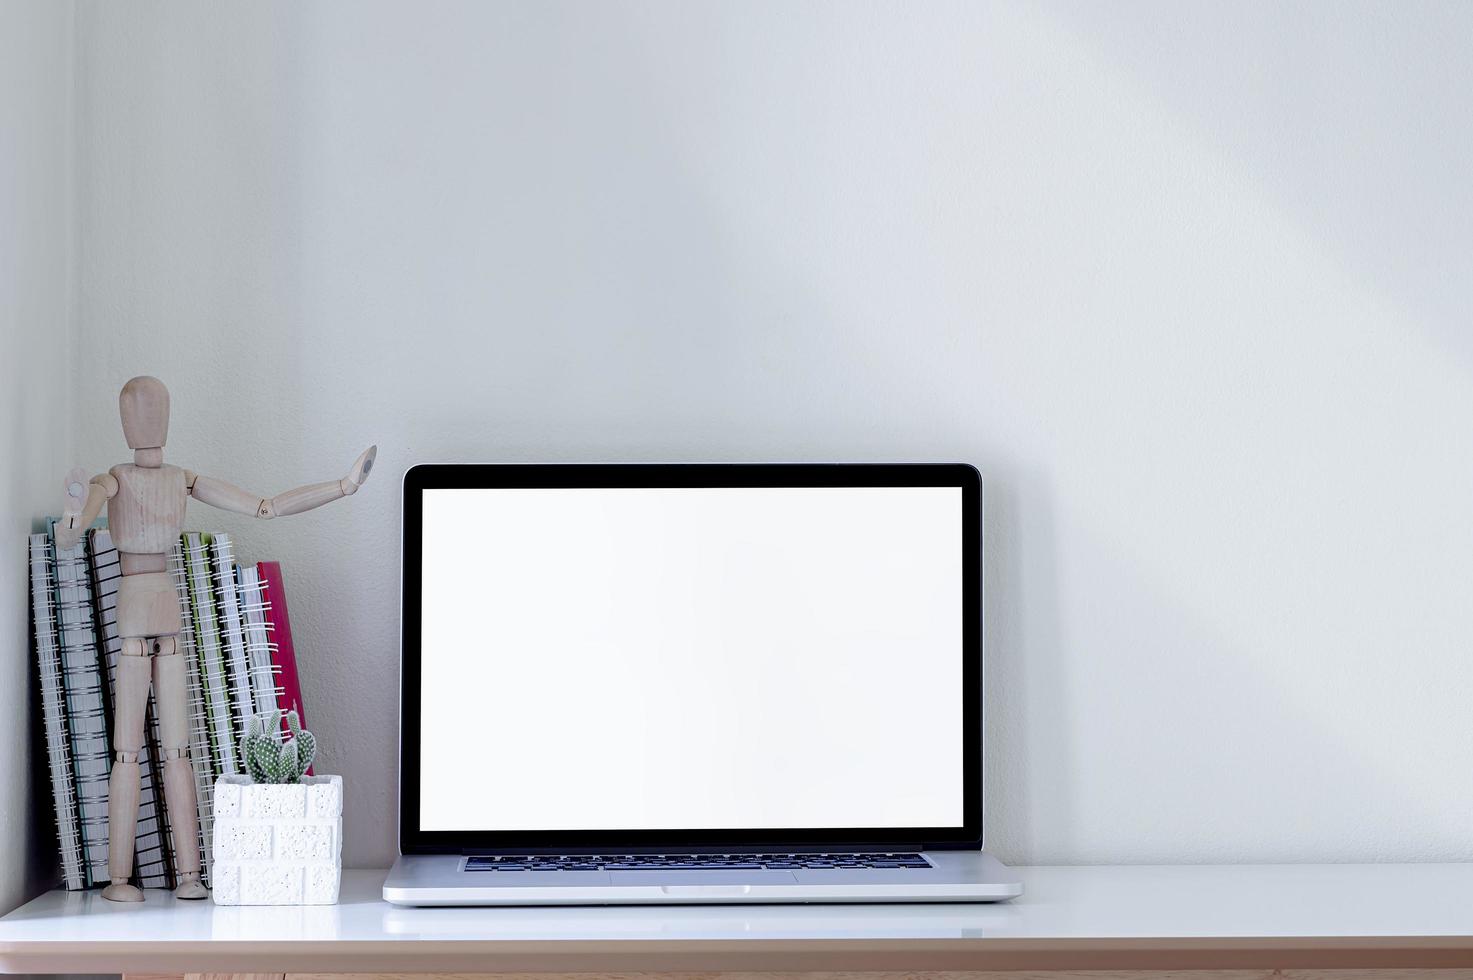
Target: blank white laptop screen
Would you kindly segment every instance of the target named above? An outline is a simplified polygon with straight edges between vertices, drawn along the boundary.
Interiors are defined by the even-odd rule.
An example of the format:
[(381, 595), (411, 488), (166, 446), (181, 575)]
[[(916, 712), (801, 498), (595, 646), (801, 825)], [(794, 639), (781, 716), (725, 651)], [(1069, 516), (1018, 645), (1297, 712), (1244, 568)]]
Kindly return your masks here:
[(423, 498), (420, 829), (428, 831), (651, 830), (952, 827), (963, 824), (962, 489), (955, 487), (539, 489), (425, 489)]

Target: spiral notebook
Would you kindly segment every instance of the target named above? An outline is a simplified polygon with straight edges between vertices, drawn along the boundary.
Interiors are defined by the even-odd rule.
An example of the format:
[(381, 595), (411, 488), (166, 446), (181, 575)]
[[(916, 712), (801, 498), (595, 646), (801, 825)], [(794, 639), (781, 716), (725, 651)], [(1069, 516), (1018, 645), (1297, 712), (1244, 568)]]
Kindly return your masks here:
[(282, 693), (278, 678), (278, 668), (275, 663), (276, 650), (271, 640), (271, 624), (268, 617), (269, 608), (266, 600), (265, 585), (256, 567), (251, 565), (236, 565), (237, 593), (242, 613), (245, 648), (251, 679), (255, 713), (267, 713), (277, 711)]
[[(107, 882), (107, 805), (114, 719), (111, 700), (121, 643), (117, 625), (117, 595), (122, 576), (119, 555), (105, 526), (91, 530), (74, 549), (57, 553), (53, 520), (47, 533), (31, 535), (28, 542), (32, 605), (33, 648), (41, 686), (41, 704), (65, 888), (80, 889)], [(183, 534), (166, 560), (180, 609), (179, 651), (186, 665), (189, 748), (194, 767), (199, 826), (197, 843), (204, 884), (210, 883), (213, 831), (213, 784), (218, 773), (236, 773), (238, 740), (252, 714), (303, 707), (279, 564), (237, 564), (230, 535)], [(177, 882), (178, 861), (163, 794), (158, 709), (151, 690), (145, 716), (145, 743), (140, 752), (140, 799), (133, 880), (143, 887), (172, 888)]]
[(112, 758), (107, 721), (107, 689), (96, 639), (85, 537), (70, 549), (56, 549), (54, 521), (48, 532), (51, 540), (56, 623), (69, 728), (72, 767), (82, 841), (84, 877), (88, 886), (108, 881), (108, 783)]
[(278, 701), (281, 710), (296, 710), (302, 728), (307, 725), (300, 684), (281, 568), (279, 562), (267, 561), (257, 563), (257, 572), (264, 585), (267, 618), (271, 625), (272, 651), (279, 689)]
[(43, 724), (58, 837), (64, 888), (79, 890), (86, 886), (75, 782), (71, 759), (70, 738), (54, 612), (54, 584), (51, 540), (47, 533), (29, 535), (29, 558), (34, 648), (38, 665)]
[(246, 648), (239, 590), (237, 583), (232, 540), (228, 534), (217, 533), (212, 536), (210, 548), (212, 586), (217, 608), (217, 617), (224, 657), (227, 668), (233, 726), (231, 735), (232, 745), (238, 747), (248, 721), (255, 709), (255, 699)]
[(203, 884), (209, 886), (212, 863), (214, 773), (208, 712), (201, 676), (190, 593), (189, 576), (184, 550), (184, 538), (169, 551), (168, 568), (173, 577), (180, 606), (181, 628), (178, 640), (180, 652), (185, 656), (190, 724), (190, 747), (196, 791), (199, 832), (200, 863)]
[[(138, 755), (140, 774), (140, 800), (135, 841), (135, 864), (137, 885), (147, 888), (174, 888), (172, 848), (167, 827), (162, 781), (153, 762), (158, 758), (159, 737), (157, 712), (151, 688), (145, 713), (145, 743)], [(121, 576), (119, 556), (106, 527), (89, 531), (89, 557), (98, 634), (105, 655), (108, 689), (116, 691), (115, 675), (122, 644), (117, 628), (116, 599)], [(113, 730), (115, 714), (109, 711), (109, 732)]]
[(190, 532), (184, 535), (184, 553), (202, 689), (208, 722), (214, 777), (237, 774), (236, 744), (226, 664), (214, 596), (209, 549), (212, 535)]

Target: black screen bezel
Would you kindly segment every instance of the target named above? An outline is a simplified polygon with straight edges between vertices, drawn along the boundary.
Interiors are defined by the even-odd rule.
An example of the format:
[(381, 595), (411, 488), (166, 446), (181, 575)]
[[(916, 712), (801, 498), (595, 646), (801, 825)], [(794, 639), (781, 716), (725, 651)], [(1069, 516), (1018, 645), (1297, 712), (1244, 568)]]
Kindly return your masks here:
[[(529, 463), (525, 464), (420, 464), (407, 469), (403, 482), (399, 784), (399, 847), (402, 854), (442, 854), (621, 849), (630, 852), (678, 847), (693, 850), (826, 847), (857, 848), (880, 845), (949, 849), (979, 849), (982, 845), (982, 485), (977, 468), (961, 463), (846, 463), (824, 464), (718, 463), (685, 464), (643, 463), (577, 464)], [(429, 831), (420, 829), (420, 671), (423, 490), (440, 488), (606, 488), (940, 486), (962, 489), (963, 649), (963, 825), (950, 827), (671, 830)], [(904, 677), (916, 697), (941, 696), (925, 692), (925, 677)], [(897, 664), (897, 677), (903, 676), (904, 664)]]

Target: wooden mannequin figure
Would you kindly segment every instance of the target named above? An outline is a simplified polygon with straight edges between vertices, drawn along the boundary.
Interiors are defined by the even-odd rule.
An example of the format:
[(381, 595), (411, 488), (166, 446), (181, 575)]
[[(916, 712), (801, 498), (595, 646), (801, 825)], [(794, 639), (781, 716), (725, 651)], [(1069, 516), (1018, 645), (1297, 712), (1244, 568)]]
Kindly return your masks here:
[(190, 758), (185, 662), (177, 641), (181, 618), (173, 579), (166, 569), (166, 555), (179, 540), (189, 497), (225, 510), (265, 519), (299, 513), (355, 493), (369, 475), (377, 452), (372, 446), (358, 457), (346, 478), (302, 487), (268, 499), (162, 461), (169, 419), (169, 394), (162, 381), (142, 375), (127, 382), (120, 392), (120, 414), (127, 443), (134, 452), (133, 463), (120, 464), (83, 485), (84, 471), (74, 470), (67, 479), (68, 506), (56, 530), (58, 548), (73, 547), (106, 503), (112, 540), (119, 553), (121, 570), (116, 609), (122, 656), (117, 659), (114, 707), (114, 761), (109, 778), (109, 883), (102, 897), (121, 902), (142, 902), (142, 891), (131, 884), (140, 789), (138, 754), (143, 746), (145, 709), (151, 680), (158, 714), (165, 803), (177, 861), (179, 898), (200, 899), (208, 895), (200, 880), (200, 852), (195, 782)]

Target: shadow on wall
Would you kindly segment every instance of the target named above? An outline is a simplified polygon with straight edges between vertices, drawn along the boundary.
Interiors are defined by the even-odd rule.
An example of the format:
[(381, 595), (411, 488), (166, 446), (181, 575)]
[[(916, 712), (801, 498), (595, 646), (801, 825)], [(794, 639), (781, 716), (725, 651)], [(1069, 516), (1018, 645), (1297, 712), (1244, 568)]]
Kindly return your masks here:
[[(1126, 555), (1077, 526), (1068, 526), (1074, 567), (1098, 585), (1095, 611), (1067, 618), (1081, 628), (1064, 636), (1068, 678), (1057, 719), (1083, 795), (1097, 803), (1086, 811), (1076, 807), (1071, 825), (1117, 840), (1115, 863), (1176, 863), (1183, 852), (1198, 855), (1195, 863), (1232, 863), (1251, 853), (1256, 862), (1421, 861), (1468, 859), (1466, 812), (1434, 797), (1450, 791), (1435, 777), (1460, 765), (1455, 731), (1440, 739), (1436, 728), (1407, 733), (1398, 709), (1358, 712), (1360, 658), (1347, 659), (1342, 674), (1310, 661), (1288, 674), (1314, 680), (1286, 685), (1284, 666), (1181, 601), (1169, 582), (1157, 580)], [(1118, 687), (1122, 675), (1145, 697), (1132, 703), (1087, 697), (1096, 687)], [(1132, 760), (1125, 783), (1107, 794), (1090, 782), (1120, 768), (1121, 758)], [(1354, 846), (1326, 837), (1326, 827), (1340, 834), (1349, 823)], [(1227, 610), (1229, 617), (1253, 618), (1258, 610)], [(1388, 703), (1399, 695), (1389, 677), (1384, 693)], [(1400, 839), (1393, 854), (1376, 842)], [(1152, 624), (1149, 642), (1141, 642), (1145, 623)]]
[[(88, 7), (82, 270), (83, 382), (112, 371), (118, 355), (145, 349), (162, 363), (139, 366), (179, 383), (178, 456), (227, 478), (258, 473), (267, 491), (330, 475), (349, 432), (380, 443), (384, 468), (352, 502), (291, 522), (218, 524), (286, 567), (325, 764), (346, 776), (348, 864), (385, 864), (392, 856), (399, 472), (420, 460), (970, 458), (988, 478), (988, 831), (993, 847), (1012, 861), (1338, 859), (1467, 853), (1440, 828), (1411, 841), (1373, 791), (1408, 792), (1415, 810), (1466, 812), (1468, 780), (1435, 743), (1467, 744), (1452, 694), (1465, 675), (1470, 403), (1466, 365), (1426, 339), (1467, 290), (1447, 283), (1420, 308), (1406, 295), (1438, 274), (1403, 257), (1381, 280), (1379, 233), (1402, 245), (1440, 199), (1458, 216), (1470, 184), (1447, 175), (1463, 125), (1434, 136), (1400, 89), (1388, 109), (1356, 85), (1372, 127), (1408, 141), (1379, 157), (1364, 152), (1359, 111), (1311, 113), (1309, 90), (1355, 71), (1342, 54), (1320, 63), (1313, 33), (1252, 19), (1339, 16), (1335, 7), (1139, 10), (935, 3), (898, 15), (887, 5), (456, 5), (452, 19), (370, 4), (355, 19), (295, 6), (288, 54), (275, 50), (274, 7), (231, 7), (221, 18), (172, 7), (140, 29), (136, 10)], [(1422, 154), (1438, 161), (1405, 218), (1390, 183), (1418, 179)], [(1468, 244), (1445, 215), (1429, 239), (1454, 263)], [(1353, 53), (1381, 36), (1358, 6), (1336, 23), (1358, 25)], [(235, 369), (218, 384), (198, 366), (218, 361)], [(1244, 50), (1274, 66), (1256, 82)]]
[(1238, 4), (1209, 7), (1173, 7), (1167, 22), (1159, 5), (1054, 4), (1056, 26), (1130, 84), (1138, 97), (1172, 119), (1192, 139), (1230, 165), (1238, 177), (1302, 229), (1348, 278), (1366, 284), (1391, 302), (1438, 347), (1473, 371), (1473, 331), (1466, 329), (1470, 296), (1466, 271), (1473, 263), (1473, 183), (1464, 178), (1473, 166), (1473, 72), (1464, 43), (1473, 31), (1473, 6), (1349, 2), (1336, 4)]
[(1006, 862), (1021, 863), (1066, 835), (1073, 819), (1072, 778), (1075, 769), (1069, 744), (1056, 736), (1064, 722), (1062, 706), (1064, 659), (1058, 617), (1057, 544), (1053, 537), (1052, 496), (1045, 474), (1017, 468), (993, 474), (984, 469), (984, 832), (986, 849)]

